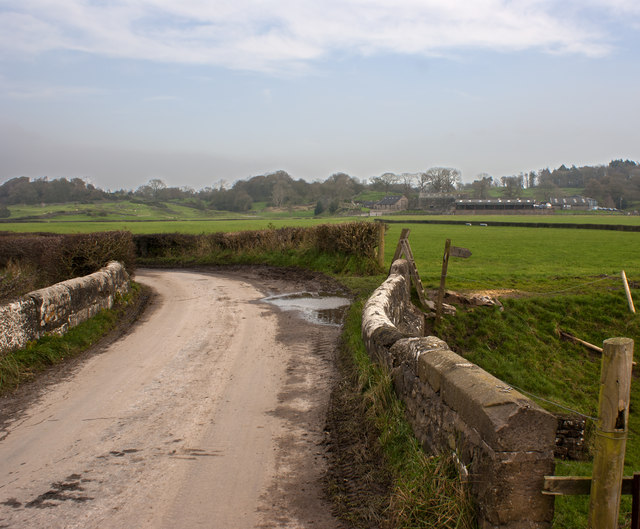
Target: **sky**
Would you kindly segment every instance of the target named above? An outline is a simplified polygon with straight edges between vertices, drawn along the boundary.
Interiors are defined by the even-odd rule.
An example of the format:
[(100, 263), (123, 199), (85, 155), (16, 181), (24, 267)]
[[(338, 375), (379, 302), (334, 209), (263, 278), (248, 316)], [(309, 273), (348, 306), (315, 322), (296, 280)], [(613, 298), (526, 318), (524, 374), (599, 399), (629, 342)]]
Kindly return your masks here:
[(83, 178), (103, 189), (134, 189), (156, 177), (169, 185), (199, 189), (284, 169), (295, 179), (324, 180), (337, 171), (365, 180), (386, 172), (419, 172), (435, 166), (455, 167), (469, 183), (485, 172), (496, 178), (549, 167), (604, 164), (619, 158), (640, 161), (640, 3), (633, 0), (172, 0), (0, 0), (0, 183), (17, 176)]

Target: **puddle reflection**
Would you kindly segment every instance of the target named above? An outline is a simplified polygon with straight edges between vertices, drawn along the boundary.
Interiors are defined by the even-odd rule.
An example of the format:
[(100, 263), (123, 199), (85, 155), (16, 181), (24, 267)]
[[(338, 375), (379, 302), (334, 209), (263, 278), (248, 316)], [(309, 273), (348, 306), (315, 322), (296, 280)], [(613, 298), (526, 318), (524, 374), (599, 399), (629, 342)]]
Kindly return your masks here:
[(295, 311), (299, 312), (302, 318), (313, 323), (327, 325), (341, 325), (346, 309), (352, 302), (347, 298), (327, 294), (306, 292), (298, 292), (271, 296), (262, 299), (262, 301), (269, 303), (283, 310)]

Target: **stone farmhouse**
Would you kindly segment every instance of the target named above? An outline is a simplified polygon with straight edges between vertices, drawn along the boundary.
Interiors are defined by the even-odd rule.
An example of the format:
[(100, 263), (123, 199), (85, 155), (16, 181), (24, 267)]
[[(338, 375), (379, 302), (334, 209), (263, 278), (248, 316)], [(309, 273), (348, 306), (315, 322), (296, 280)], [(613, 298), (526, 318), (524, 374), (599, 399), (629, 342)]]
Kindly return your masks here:
[(389, 212), (402, 211), (407, 209), (409, 201), (405, 196), (399, 195), (395, 195), (393, 196), (387, 196), (382, 199), (374, 204), (371, 209), (373, 213), (378, 215)]

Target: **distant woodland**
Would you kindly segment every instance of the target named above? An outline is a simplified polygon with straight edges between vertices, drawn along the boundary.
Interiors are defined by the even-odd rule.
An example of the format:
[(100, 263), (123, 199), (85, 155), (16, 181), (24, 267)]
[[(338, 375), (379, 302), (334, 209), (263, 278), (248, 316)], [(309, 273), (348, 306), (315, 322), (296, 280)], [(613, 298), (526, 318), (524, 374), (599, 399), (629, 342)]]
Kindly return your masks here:
[(612, 160), (608, 165), (569, 167), (563, 165), (553, 170), (545, 169), (496, 178), (488, 174), (480, 174), (472, 183), (462, 184), (459, 170), (452, 168), (434, 167), (420, 173), (386, 173), (363, 181), (343, 173), (333, 174), (323, 181), (308, 182), (302, 179), (295, 179), (284, 170), (236, 181), (230, 187), (223, 181), (199, 190), (186, 187), (169, 187), (160, 179), (154, 179), (134, 190), (104, 191), (79, 178), (67, 179), (15, 177), (0, 185), (0, 216), (9, 216), (7, 206), (15, 204), (47, 204), (71, 202), (90, 203), (104, 201), (130, 200), (146, 202), (158, 202), (177, 201), (195, 208), (231, 211), (247, 211), (257, 204), (279, 208), (315, 204), (316, 213), (336, 211), (342, 204), (356, 200), (376, 200), (385, 195), (393, 194), (404, 195), (413, 201), (421, 193), (451, 194), (463, 197), (482, 198), (501, 197), (508, 198), (531, 197), (543, 200), (553, 197), (580, 195), (596, 199), (600, 206), (621, 209), (637, 208), (640, 204), (640, 165), (633, 160)]

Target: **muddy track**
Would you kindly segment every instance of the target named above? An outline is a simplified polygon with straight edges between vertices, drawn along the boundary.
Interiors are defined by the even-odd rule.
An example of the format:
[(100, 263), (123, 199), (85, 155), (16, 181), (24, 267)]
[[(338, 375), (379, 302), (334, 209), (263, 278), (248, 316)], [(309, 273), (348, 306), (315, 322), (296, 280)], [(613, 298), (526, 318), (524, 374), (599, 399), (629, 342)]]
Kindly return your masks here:
[(340, 328), (309, 323), (292, 312), (280, 311), (260, 301), (267, 295), (311, 288), (326, 292), (340, 289), (326, 278), (259, 268), (247, 268), (228, 271), (140, 271), (137, 280), (157, 292), (149, 307), (129, 333), (74, 364), (63, 377), (52, 377), (49, 384), (29, 396), (24, 393), (4, 424), (4, 439), (0, 444), (0, 527), (209, 527), (234, 528), (275, 527), (341, 527), (325, 494), (330, 442), (325, 426), (329, 396), (337, 377), (335, 357)]

